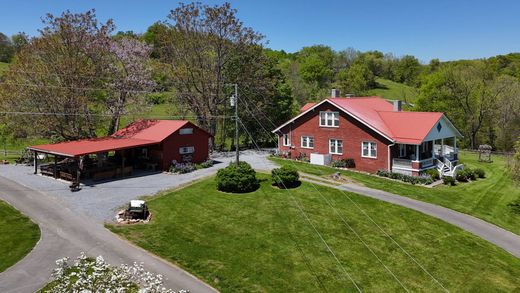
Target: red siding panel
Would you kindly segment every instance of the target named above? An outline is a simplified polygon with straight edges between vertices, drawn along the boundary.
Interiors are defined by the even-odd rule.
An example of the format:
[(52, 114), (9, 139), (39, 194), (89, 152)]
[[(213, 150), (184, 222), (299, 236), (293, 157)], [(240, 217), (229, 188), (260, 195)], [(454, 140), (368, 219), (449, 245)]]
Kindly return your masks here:
[(176, 131), (164, 140), (161, 145), (163, 151), (162, 164), (162, 169), (165, 170), (169, 169), (172, 161), (175, 160), (179, 162), (182, 161), (181, 155), (179, 152), (179, 148), (192, 146), (194, 149), (192, 163), (199, 163), (205, 161), (209, 155), (209, 144), (208, 144), (210, 136), (208, 133), (191, 123), (189, 123), (181, 128), (193, 128), (193, 133), (183, 135), (179, 134), (179, 130)]

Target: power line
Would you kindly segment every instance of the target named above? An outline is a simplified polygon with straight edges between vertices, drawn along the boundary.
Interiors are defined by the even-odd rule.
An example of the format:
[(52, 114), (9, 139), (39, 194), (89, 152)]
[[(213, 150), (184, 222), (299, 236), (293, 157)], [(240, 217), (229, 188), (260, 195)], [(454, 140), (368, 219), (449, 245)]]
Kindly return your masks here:
[[(0, 111), (0, 114), (7, 115), (11, 115), (15, 116), (17, 115), (40, 116), (89, 116), (110, 117), (114, 116), (111, 114), (100, 114), (94, 113), (90, 114), (86, 113), (77, 113), (55, 112), (34, 112), (12, 111)], [(159, 118), (161, 117), (166, 118), (178, 118), (182, 119), (191, 118), (195, 119), (214, 118), (232, 118), (235, 116), (219, 115), (198, 116), (192, 115), (146, 115), (132, 114), (121, 114), (118, 116), (147, 116)]]
[[(410, 292), (399, 279), (383, 262), (379, 257), (364, 241), (361, 237), (349, 223), (345, 219), (322, 193), (311, 181), (310, 183), (313, 187), (320, 195), (320, 196), (328, 205), (341, 220), (344, 224), (360, 241), (371, 253), (391, 275), (405, 291)], [(245, 101), (246, 106), (245, 108), (254, 118), (258, 123), (263, 130), (268, 134), (273, 134), (268, 132), (260, 121), (250, 112), (248, 103)]]
[[(339, 266), (357, 289), (360, 293), (362, 291), (345, 268), (335, 253), (323, 237), (306, 213), (299, 202), (295, 197), (290, 194), (290, 190), (286, 187), (282, 180), (276, 175), (284, 187), (284, 189), (288, 192), (292, 199), (295, 203), (298, 209), (305, 219), (310, 225), (315, 232), (319, 237), (329, 252), (337, 262)], [(253, 137), (245, 126), (241, 120), (239, 121), (243, 128), (250, 137), (259, 151), (260, 149)]]
[[(352, 199), (344, 190), (338, 189), (345, 196), (355, 205), (357, 209), (361, 211), (367, 218), (395, 244), (415, 263), (435, 282), (444, 290), (449, 293), (449, 290), (447, 289), (421, 264), (407, 251), (390, 235), (375, 222), (372, 217), (371, 217), (354, 201)], [(270, 118), (264, 115), (271, 124), (276, 128), (276, 127)], [(262, 127), (265, 131), (265, 129), (257, 119), (257, 121)], [(296, 165), (292, 162), (291, 162), (294, 166)], [(255, 117), (254, 115), (251, 116)]]

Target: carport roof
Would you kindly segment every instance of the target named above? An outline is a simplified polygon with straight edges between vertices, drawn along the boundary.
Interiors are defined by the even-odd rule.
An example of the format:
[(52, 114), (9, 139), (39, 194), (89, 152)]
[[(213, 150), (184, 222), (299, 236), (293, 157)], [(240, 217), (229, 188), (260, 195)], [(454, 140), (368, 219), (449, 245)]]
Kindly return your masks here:
[(139, 147), (156, 144), (160, 143), (159, 142), (148, 140), (129, 138), (122, 138), (106, 137), (104, 138), (90, 139), (66, 142), (51, 144), (39, 145), (28, 147), (29, 150), (56, 155), (68, 157), (76, 157), (89, 154), (106, 152)]
[(84, 155), (139, 147), (161, 143), (166, 138), (181, 128), (191, 122), (184, 120), (138, 120), (108, 137), (100, 138), (88, 139), (50, 144), (39, 145), (28, 147), (29, 150), (45, 153), (68, 157), (76, 157)]

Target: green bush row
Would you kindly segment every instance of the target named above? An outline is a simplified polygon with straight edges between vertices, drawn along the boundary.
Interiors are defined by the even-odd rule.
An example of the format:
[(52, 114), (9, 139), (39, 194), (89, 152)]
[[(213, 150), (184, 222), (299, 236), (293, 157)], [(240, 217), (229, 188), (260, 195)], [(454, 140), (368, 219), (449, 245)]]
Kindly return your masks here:
[(427, 175), (416, 176), (412, 176), (385, 170), (378, 170), (376, 174), (379, 176), (399, 180), (401, 181), (410, 183), (414, 185), (417, 184), (422, 184), (427, 185), (433, 183), (433, 180), (431, 176)]
[(345, 158), (347, 159), (342, 159), (333, 161), (331, 165), (332, 167), (347, 168), (354, 168), (355, 166), (355, 162), (353, 158)]

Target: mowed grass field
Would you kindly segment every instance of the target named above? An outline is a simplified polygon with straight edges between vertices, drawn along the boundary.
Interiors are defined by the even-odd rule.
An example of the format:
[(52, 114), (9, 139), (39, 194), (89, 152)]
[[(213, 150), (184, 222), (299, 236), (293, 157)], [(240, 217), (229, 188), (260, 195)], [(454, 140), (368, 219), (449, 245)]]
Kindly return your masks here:
[(392, 181), (372, 175), (349, 171), (340, 170), (328, 167), (318, 166), (275, 158), (271, 159), (281, 165), (297, 166), (300, 171), (321, 176), (329, 175), (339, 171), (344, 175), (365, 186), (386, 191), (439, 205), (478, 217), (520, 235), (520, 215), (513, 212), (508, 203), (520, 198), (520, 184), (512, 179), (507, 169), (506, 157), (497, 155), (492, 157), (493, 163), (479, 162), (477, 153), (461, 152), (459, 156), (462, 163), (471, 168), (482, 168), (486, 173), (486, 178), (467, 183), (459, 183), (455, 186), (438, 186), (433, 189)]
[[(356, 286), (367, 292), (419, 291), (438, 292), (444, 290), (474, 292), (509, 291), (520, 290), (520, 260), (497, 247), (452, 225), (408, 209), (354, 194), (306, 183), (295, 189), (281, 190), (273, 187), (267, 175), (261, 175), (262, 182), (259, 190), (246, 194), (228, 194), (216, 191), (214, 178), (209, 178), (182, 189), (161, 194), (148, 201), (154, 219), (150, 223), (130, 226), (107, 226), (114, 232), (167, 260), (177, 264), (223, 292), (357, 292)], [(368, 216), (380, 227), (375, 226)], [(333, 256), (326, 245), (334, 252)], [(416, 261), (426, 270), (421, 269)]]
[(382, 97), (386, 99), (396, 100), (400, 100), (405, 101), (409, 103), (414, 103), (418, 95), (418, 91), (413, 87), (400, 83), (395, 82), (387, 79), (378, 78), (376, 81), (378, 85), (377, 88), (367, 91), (365, 95), (372, 96), (378, 96)]
[(23, 215), (18, 211), (4, 202), (0, 200), (0, 272), (5, 270), (17, 262), (30, 252), (39, 239), (40, 237), (40, 231), (37, 225), (33, 223), (30, 219)]

